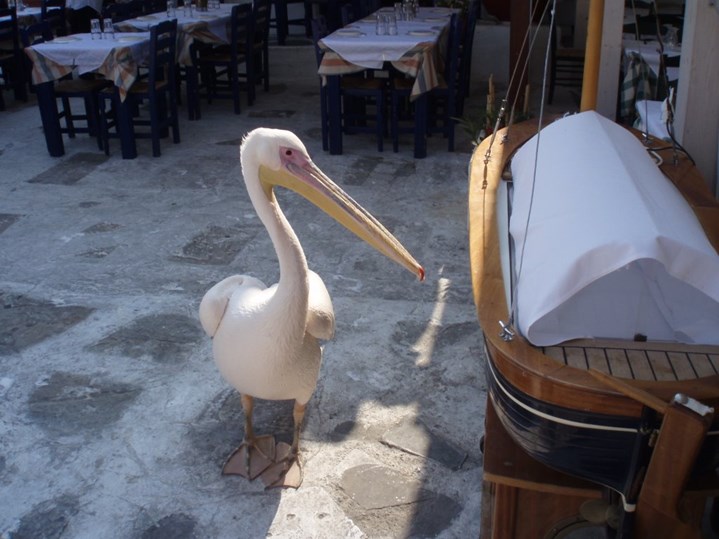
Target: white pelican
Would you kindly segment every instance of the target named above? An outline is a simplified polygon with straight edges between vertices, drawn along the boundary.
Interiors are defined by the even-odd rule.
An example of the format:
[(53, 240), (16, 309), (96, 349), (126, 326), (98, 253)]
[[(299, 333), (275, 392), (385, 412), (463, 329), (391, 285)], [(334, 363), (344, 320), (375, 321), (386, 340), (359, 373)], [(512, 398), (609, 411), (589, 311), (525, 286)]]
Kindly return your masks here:
[[(309, 269), (299, 241), (280, 208), (273, 192), (274, 185), (292, 189), (312, 202), (376, 249), (423, 279), (424, 270), (399, 242), (371, 215), (334, 183), (313, 163), (300, 139), (288, 131), (260, 128), (246, 135), (240, 147), (242, 171), (249, 196), (258, 215), (268, 232), (278, 257), (280, 268), (280, 282), (268, 288), (260, 281), (247, 275), (234, 275), (219, 282), (206, 293), (200, 304), (199, 315), (204, 330), (213, 340), (213, 355), (219, 370), (226, 380), (239, 391), (245, 415), (245, 434), (243, 442), (226, 462), (223, 472), (243, 475), (251, 480), (261, 474), (267, 486), (300, 486), (301, 476), (298, 459), (300, 429), (306, 406), (316, 386), (321, 360), (321, 350), (318, 340), (332, 339), (334, 332), (334, 314), (329, 294), (320, 277)], [(275, 455), (274, 437), (269, 436), (256, 437), (252, 425), (253, 398), (276, 400), (294, 400), (294, 435), (291, 447), (279, 444)]]

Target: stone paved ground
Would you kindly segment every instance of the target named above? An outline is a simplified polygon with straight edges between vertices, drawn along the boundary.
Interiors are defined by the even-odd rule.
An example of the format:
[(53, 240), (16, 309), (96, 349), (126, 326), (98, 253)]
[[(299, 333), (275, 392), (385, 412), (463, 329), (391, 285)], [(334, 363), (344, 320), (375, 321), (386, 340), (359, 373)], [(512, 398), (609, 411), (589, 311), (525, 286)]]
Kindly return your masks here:
[[(33, 103), (0, 113), (0, 526), (1, 538), (362, 537), (476, 537), (479, 531), (482, 426), (485, 386), (481, 370), (482, 342), (472, 303), (467, 260), (466, 205), (469, 144), (462, 140), (460, 151), (449, 155), (441, 138), (431, 139), (428, 159), (415, 161), (407, 138), (398, 154), (376, 152), (371, 136), (346, 136), (344, 156), (331, 156), (321, 150), (318, 125), (318, 89), (310, 47), (290, 47), (273, 54), (273, 88), (236, 117), (227, 101), (205, 105), (201, 122), (182, 122), (182, 144), (162, 143), (162, 158), (152, 159), (148, 141), (139, 141), (139, 159), (123, 162), (116, 143), (107, 159), (88, 137), (66, 142), (67, 155), (56, 160), (47, 156), (37, 110)], [(242, 438), (240, 400), (219, 376), (197, 319), (198, 302), (210, 285), (232, 273), (249, 273), (271, 283), (279, 276), (275, 255), (240, 182), (238, 144), (242, 134), (259, 125), (290, 128), (302, 138), (320, 166), (390, 228), (427, 268), (427, 282), (419, 283), (293, 193), (281, 193), (281, 204), (301, 239), (312, 268), (322, 275), (333, 298), (338, 323), (336, 338), (327, 344), (318, 387), (309, 408), (301, 440), (305, 482), (298, 491), (264, 491), (261, 484), (219, 475), (224, 458)], [(291, 436), (291, 402), (259, 402), (256, 411), (257, 431)]]

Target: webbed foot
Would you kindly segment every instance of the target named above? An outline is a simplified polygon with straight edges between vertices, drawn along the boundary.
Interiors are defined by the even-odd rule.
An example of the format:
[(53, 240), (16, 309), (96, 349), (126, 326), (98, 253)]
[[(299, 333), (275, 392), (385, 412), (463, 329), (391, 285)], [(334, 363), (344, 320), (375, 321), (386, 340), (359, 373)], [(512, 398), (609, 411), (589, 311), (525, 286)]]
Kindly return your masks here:
[(276, 448), (275, 462), (262, 472), (261, 478), (267, 489), (274, 488), (298, 488), (302, 484), (303, 478), (302, 469), (297, 452), (293, 451), (291, 446), (281, 441)]
[(223, 475), (239, 475), (246, 478), (251, 481), (253, 480), (274, 464), (276, 456), (276, 449), (274, 437), (270, 435), (256, 436), (251, 440), (244, 440), (240, 445), (228, 458), (223, 468)]

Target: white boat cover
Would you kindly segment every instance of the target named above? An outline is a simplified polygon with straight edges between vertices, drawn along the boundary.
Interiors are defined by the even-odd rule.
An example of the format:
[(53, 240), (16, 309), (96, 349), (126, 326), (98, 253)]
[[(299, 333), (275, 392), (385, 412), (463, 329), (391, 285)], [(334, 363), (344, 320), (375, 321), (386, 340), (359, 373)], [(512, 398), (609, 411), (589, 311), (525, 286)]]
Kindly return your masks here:
[[(650, 340), (719, 345), (719, 258), (685, 199), (662, 173), (641, 143), (628, 131), (594, 112), (586, 112), (561, 119), (541, 131), (538, 153), (536, 136), (521, 148), (511, 162), (514, 184), (510, 229), (513, 239), (517, 297), (515, 321), (519, 330), (534, 345), (547, 346), (575, 338), (633, 339), (638, 333)], [(532, 189), (535, 155), (538, 155), (535, 185)]]

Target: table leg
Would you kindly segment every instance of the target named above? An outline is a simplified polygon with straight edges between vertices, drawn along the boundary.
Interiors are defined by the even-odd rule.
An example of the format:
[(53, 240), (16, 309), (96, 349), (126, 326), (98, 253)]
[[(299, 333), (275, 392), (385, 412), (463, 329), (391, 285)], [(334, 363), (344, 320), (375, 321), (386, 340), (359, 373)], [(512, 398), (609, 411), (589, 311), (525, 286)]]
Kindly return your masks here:
[(342, 130), (341, 107), (340, 82), (340, 76), (327, 76), (328, 111), (329, 135), (329, 147), (331, 155), (337, 155), (342, 154)]
[(64, 147), (54, 89), (54, 82), (50, 81), (36, 85), (36, 94), (48, 151), (51, 156), (58, 157), (64, 155)]
[(428, 99), (426, 94), (422, 94), (416, 98), (414, 102), (415, 108), (414, 144), (414, 158), (425, 158), (427, 154), (426, 139), (428, 114), (427, 107), (427, 103)]
[(132, 118), (133, 108), (130, 104), (130, 100), (121, 101), (118, 94), (115, 99), (117, 112), (117, 128), (121, 143), (121, 150), (123, 159), (133, 159), (137, 157), (136, 143)]

